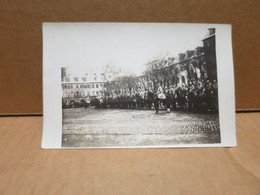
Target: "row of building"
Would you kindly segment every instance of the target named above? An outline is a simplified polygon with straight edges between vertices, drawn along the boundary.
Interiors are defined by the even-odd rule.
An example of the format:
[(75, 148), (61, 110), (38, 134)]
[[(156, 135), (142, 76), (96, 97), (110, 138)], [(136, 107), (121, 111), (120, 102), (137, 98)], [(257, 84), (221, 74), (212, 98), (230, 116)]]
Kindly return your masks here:
[(106, 82), (114, 80), (115, 78), (123, 76), (125, 74), (124, 70), (123, 70), (116, 66), (112, 65), (106, 65), (105, 68), (104, 72), (98, 73), (86, 73), (82, 76), (80, 77), (77, 75), (73, 75), (67, 67), (62, 67), (61, 70), (61, 82), (63, 94), (63, 100), (81, 100), (87, 97), (92, 97), (94, 96), (99, 97), (103, 96), (105, 91), (106, 91)]
[[(158, 59), (150, 62), (146, 65), (148, 70), (154, 70), (160, 72), (164, 74), (160, 81), (162, 85), (169, 85), (169, 83), (172, 85), (181, 85), (183, 84), (188, 85), (190, 81), (202, 80), (217, 81), (217, 67), (216, 63), (215, 34), (215, 28), (210, 28), (206, 37), (202, 40), (203, 44), (203, 47), (198, 47), (193, 50), (189, 50), (185, 53), (181, 53), (175, 58), (170, 56), (167, 60), (163, 59)], [(156, 78), (160, 77), (159, 73)]]

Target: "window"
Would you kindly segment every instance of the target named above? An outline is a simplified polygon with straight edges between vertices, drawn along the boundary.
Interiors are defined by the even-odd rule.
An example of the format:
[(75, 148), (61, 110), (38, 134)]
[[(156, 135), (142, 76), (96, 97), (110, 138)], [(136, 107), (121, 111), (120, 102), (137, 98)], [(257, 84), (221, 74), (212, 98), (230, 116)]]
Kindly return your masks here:
[(95, 88), (95, 86), (96, 85), (92, 84), (92, 88)]
[(99, 86), (100, 85), (96, 84), (96, 88), (99, 88)]

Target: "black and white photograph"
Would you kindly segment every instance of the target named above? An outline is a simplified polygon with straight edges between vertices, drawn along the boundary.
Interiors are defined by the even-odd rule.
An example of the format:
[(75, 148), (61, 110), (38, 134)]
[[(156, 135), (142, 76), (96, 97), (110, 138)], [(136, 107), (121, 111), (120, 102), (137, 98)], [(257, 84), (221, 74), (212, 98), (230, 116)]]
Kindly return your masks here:
[[(49, 46), (55, 53), (50, 54), (52, 58), (45, 60), (52, 64), (52, 70), (55, 74), (55, 89), (52, 90), (55, 94), (56, 101), (55, 105), (58, 109), (59, 114), (58, 120), (54, 123), (60, 123), (61, 130), (59, 135), (61, 148), (110, 148), (139, 147), (190, 147), (198, 145), (207, 147), (221, 145), (223, 136), (222, 127), (220, 123), (219, 82), (219, 62), (217, 58), (216, 38), (218, 34), (217, 25), (162, 24), (144, 23), (84, 23), (74, 26), (69, 24), (58, 26), (63, 36), (54, 36), (56, 41), (48, 42)], [(47, 32), (49, 36), (58, 31), (54, 28)]]

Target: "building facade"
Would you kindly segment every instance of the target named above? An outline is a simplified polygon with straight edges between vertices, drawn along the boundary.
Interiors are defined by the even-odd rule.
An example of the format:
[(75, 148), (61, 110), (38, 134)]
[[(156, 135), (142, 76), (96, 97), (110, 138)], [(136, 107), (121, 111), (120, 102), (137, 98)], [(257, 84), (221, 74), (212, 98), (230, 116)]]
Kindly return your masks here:
[(99, 98), (103, 96), (106, 89), (106, 81), (105, 77), (103, 73), (99, 73), (85, 74), (84, 76), (80, 77), (71, 75), (67, 73), (67, 69), (66, 68), (62, 68), (62, 84), (61, 82), (63, 95), (62, 97), (63, 99), (66, 103), (71, 102), (78, 101), (76, 102), (87, 101), (94, 97)]
[(61, 68), (61, 80), (62, 90), (63, 96), (62, 94), (63, 103), (78, 102), (82, 102), (83, 100), (89, 102), (91, 98), (95, 98), (94, 97), (99, 99), (104, 96), (104, 94), (106, 90), (106, 82), (111, 81), (115, 79), (124, 75), (125, 74), (121, 69), (116, 66), (110, 65), (106, 65), (104, 69), (104, 72), (98, 73), (86, 73), (82, 76), (74, 75), (71, 74), (68, 68), (64, 67)]
[(146, 69), (147, 79), (146, 83), (153, 83), (154, 88), (156, 88), (156, 84), (160, 83), (164, 87), (169, 87), (170, 85), (177, 86), (195, 84), (198, 82), (206, 82), (207, 80), (211, 82), (217, 81), (217, 70), (216, 59), (215, 36), (215, 29), (211, 28), (206, 36), (202, 41), (204, 45), (198, 47), (193, 50), (189, 50), (184, 53), (180, 53), (176, 58), (172, 57), (167, 59), (160, 59), (154, 60), (146, 65)]

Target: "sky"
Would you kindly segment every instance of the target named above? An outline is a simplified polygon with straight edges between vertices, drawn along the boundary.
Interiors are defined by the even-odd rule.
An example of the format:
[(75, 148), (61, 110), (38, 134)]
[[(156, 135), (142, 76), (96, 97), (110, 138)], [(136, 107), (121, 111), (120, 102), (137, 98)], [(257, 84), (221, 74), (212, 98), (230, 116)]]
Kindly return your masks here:
[(48, 44), (48, 52), (52, 53), (50, 61), (54, 64), (52, 66), (69, 67), (72, 73), (79, 76), (87, 72), (102, 72), (105, 65), (110, 64), (129, 70), (132, 73), (139, 75), (144, 71), (146, 63), (157, 57), (168, 56), (178, 56), (178, 54), (194, 49), (199, 46), (202, 46), (202, 40), (208, 32), (208, 28), (215, 27), (211, 24), (195, 24), (161, 23), (45, 23), (44, 34), (44, 44)]

